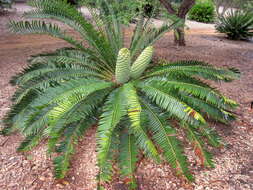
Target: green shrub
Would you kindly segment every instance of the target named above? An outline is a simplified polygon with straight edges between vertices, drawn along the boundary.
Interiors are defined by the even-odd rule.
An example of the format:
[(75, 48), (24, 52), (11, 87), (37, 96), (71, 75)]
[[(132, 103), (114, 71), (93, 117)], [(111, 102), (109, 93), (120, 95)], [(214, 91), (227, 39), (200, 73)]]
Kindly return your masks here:
[(13, 2), (13, 0), (0, 0), (0, 10), (6, 8), (11, 8), (11, 6)]
[[(25, 140), (20, 144), (18, 151), (29, 151), (44, 139), (48, 142), (48, 153), (57, 152), (54, 161), (56, 178), (64, 178), (70, 166), (70, 162), (75, 146), (89, 128), (96, 127), (97, 131), (97, 152), (99, 171), (98, 178), (100, 187), (106, 181), (111, 181), (114, 169), (113, 164), (118, 162), (120, 177), (133, 189), (137, 188), (134, 174), (141, 154), (160, 162), (161, 158), (172, 166), (177, 174), (185, 176), (189, 181), (194, 179), (188, 168), (188, 163), (183, 150), (183, 143), (192, 143), (193, 150), (199, 158), (203, 166), (213, 167), (212, 156), (207, 150), (205, 144), (220, 146), (220, 140), (206, 121), (210, 118), (225, 123), (235, 118), (231, 111), (237, 104), (203, 81), (207, 79), (215, 81), (230, 81), (238, 77), (237, 73), (232, 70), (217, 68), (199, 61), (179, 61), (175, 62), (161, 61), (155, 65), (152, 60), (154, 50), (152, 46), (164, 33), (182, 25), (179, 20), (171, 25), (166, 24), (159, 28), (151, 28), (148, 20), (141, 14), (136, 26), (129, 48), (124, 48), (123, 27), (107, 3), (99, 8), (101, 14), (93, 14), (93, 22), (91, 23), (74, 7), (59, 0), (36, 0), (29, 3), (36, 9), (24, 14), (25, 18), (48, 18), (60, 21), (76, 30), (82, 38), (75, 38), (61, 29), (57, 24), (47, 23), (43, 21), (23, 21), (10, 23), (10, 30), (20, 34), (47, 34), (66, 41), (70, 44), (72, 48), (63, 48), (51, 53), (33, 56), (28, 67), (10, 81), (19, 87), (13, 97), (14, 104), (4, 120), (6, 127), (2, 130), (2, 134), (6, 135), (17, 129), (25, 136)], [(182, 143), (179, 137), (184, 130), (185, 136)], [(112, 17), (105, 16), (105, 6)], [(82, 44), (84, 40), (89, 44), (88, 48)]]
[(253, 12), (253, 1), (249, 1), (245, 3), (242, 3), (241, 8), (242, 9), (245, 11)]
[(251, 12), (246, 12), (238, 10), (239, 11), (231, 11), (225, 15), (220, 17), (219, 18), (217, 23), (216, 24), (216, 30), (227, 35), (228, 38), (234, 40), (247, 40), (253, 37), (253, 13)]
[(210, 23), (214, 22), (215, 18), (215, 8), (213, 3), (209, 1), (201, 1), (199, 2), (198, 2), (193, 6), (191, 10), (190, 10), (188, 15), (189, 19), (194, 20), (199, 22)]

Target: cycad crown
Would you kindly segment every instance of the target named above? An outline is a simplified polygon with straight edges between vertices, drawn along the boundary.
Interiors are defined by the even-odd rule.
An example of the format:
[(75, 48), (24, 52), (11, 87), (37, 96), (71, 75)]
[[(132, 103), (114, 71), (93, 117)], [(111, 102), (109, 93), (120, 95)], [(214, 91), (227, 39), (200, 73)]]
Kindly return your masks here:
[[(235, 118), (230, 110), (236, 107), (236, 103), (224, 96), (201, 79), (217, 81), (230, 81), (238, 77), (236, 70), (229, 70), (217, 68), (200, 61), (184, 61), (172, 62), (164, 61), (156, 66), (148, 67), (153, 51), (152, 44), (161, 37), (164, 33), (181, 25), (181, 21), (177, 21), (171, 25), (166, 24), (158, 29), (149, 27), (148, 21), (141, 15), (136, 26), (129, 49), (123, 49), (123, 34), (121, 25), (106, 0), (98, 0), (97, 8), (101, 11), (99, 15), (95, 10), (93, 19), (99, 19), (101, 24), (94, 26), (74, 7), (61, 0), (36, 0), (29, 3), (36, 9), (24, 14), (29, 18), (51, 18), (62, 22), (80, 33), (81, 37), (89, 43), (90, 49), (83, 46), (81, 42), (60, 29), (56, 24), (47, 24), (42, 21), (11, 22), (10, 27), (12, 31), (25, 34), (36, 33), (47, 34), (67, 41), (73, 47), (60, 49), (52, 53), (37, 55), (32, 57), (28, 66), (24, 71), (12, 79), (12, 84), (19, 86), (13, 98), (14, 104), (5, 119), (6, 126), (1, 133), (6, 134), (18, 129), (25, 137), (18, 150), (23, 151), (31, 150), (43, 139), (48, 139), (48, 153), (57, 152), (58, 156), (54, 160), (56, 178), (63, 178), (69, 168), (70, 159), (74, 152), (74, 148), (78, 141), (90, 127), (97, 126), (97, 142), (99, 171), (98, 178), (98, 187), (102, 186), (104, 181), (110, 181), (113, 173), (113, 162), (118, 161), (121, 177), (132, 189), (136, 187), (136, 182), (134, 174), (140, 154), (146, 155), (150, 158), (159, 161), (161, 157), (171, 165), (177, 173), (183, 175), (189, 180), (194, 180), (188, 169), (187, 159), (184, 155), (182, 142), (176, 137), (184, 131), (186, 138), (182, 141), (191, 143), (195, 152), (203, 165), (209, 167), (213, 166), (210, 154), (205, 147), (206, 142), (211, 145), (220, 146), (220, 140), (212, 129), (208, 125), (205, 119), (213, 119), (225, 123)], [(130, 72), (130, 60), (138, 57), (132, 66)], [(137, 52), (142, 52), (140, 56)]]

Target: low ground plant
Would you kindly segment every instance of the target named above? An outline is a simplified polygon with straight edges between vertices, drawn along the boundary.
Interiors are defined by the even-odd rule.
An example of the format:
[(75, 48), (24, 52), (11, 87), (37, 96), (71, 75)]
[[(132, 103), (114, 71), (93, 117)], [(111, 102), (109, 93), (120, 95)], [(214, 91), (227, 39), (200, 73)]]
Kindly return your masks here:
[(229, 39), (236, 40), (248, 40), (252, 38), (253, 36), (253, 12), (247, 11), (238, 10), (236, 11), (231, 11), (224, 15), (225, 16), (220, 16), (217, 23), (216, 24), (216, 29), (218, 32), (226, 34)]
[(5, 8), (11, 8), (12, 3), (13, 5), (13, 0), (0, 0), (0, 12), (3, 12)]

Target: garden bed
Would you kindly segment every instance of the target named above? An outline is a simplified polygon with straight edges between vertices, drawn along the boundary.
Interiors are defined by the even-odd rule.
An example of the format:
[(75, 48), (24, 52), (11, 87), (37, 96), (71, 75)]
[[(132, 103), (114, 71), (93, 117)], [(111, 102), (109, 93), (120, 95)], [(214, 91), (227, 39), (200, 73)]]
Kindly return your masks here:
[[(216, 169), (207, 170), (200, 167), (198, 163), (193, 162), (194, 156), (189, 148), (185, 151), (189, 156), (192, 170), (196, 177), (196, 182), (190, 185), (183, 180), (174, 176), (172, 171), (168, 165), (157, 165), (149, 160), (145, 160), (141, 163), (137, 172), (137, 178), (141, 190), (186, 190), (190, 189), (201, 190), (219, 190), (223, 189), (228, 190), (248, 190), (253, 189), (253, 112), (249, 107), (253, 99), (253, 44), (248, 42), (236, 42), (227, 40), (217, 34), (211, 29), (197, 29), (187, 31), (187, 47), (175, 47), (173, 44), (173, 35), (167, 34), (157, 43), (156, 47), (155, 58), (165, 58), (172, 61), (183, 59), (198, 60), (205, 61), (216, 66), (235, 67), (239, 69), (242, 73), (242, 78), (231, 83), (226, 83), (216, 84), (216, 86), (229, 97), (234, 99), (241, 105), (236, 112), (238, 115), (238, 120), (229, 126), (213, 123), (213, 127), (215, 127), (226, 143), (225, 147), (219, 150), (213, 150)], [(37, 150), (24, 154), (16, 153), (16, 149), (22, 138), (19, 134), (15, 134), (9, 137), (0, 136), (0, 189), (16, 190), (25, 189), (70, 189), (91, 190), (96, 189), (96, 181), (95, 181), (97, 170), (96, 163), (95, 140), (95, 128), (88, 131), (88, 134), (79, 144), (72, 163), (72, 167), (66, 179), (61, 181), (55, 181), (53, 177), (53, 169), (51, 160), (46, 154), (46, 149), (42, 142)], [(15, 88), (8, 83), (11, 77), (25, 66), (27, 58), (34, 54), (50, 51), (68, 45), (62, 41), (43, 35), (31, 35), (21, 36), (8, 33), (5, 25), (9, 19), (18, 19), (17, 15), (13, 14), (0, 17), (0, 120), (8, 110), (11, 96), (14, 92)], [(124, 188), (121, 182), (116, 178), (109, 189), (119, 190)], [(126, 32), (131, 34), (131, 29)]]

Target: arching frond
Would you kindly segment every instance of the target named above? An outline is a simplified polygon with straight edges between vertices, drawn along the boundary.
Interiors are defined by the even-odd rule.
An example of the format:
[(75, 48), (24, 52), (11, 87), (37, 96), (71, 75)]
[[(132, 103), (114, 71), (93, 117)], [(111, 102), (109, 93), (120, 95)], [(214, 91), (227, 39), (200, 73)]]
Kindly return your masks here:
[(109, 42), (103, 35), (103, 34), (96, 30), (93, 25), (86, 20), (81, 13), (77, 9), (66, 2), (62, 2), (61, 0), (35, 0), (29, 4), (33, 6), (39, 10), (28, 13), (27, 16), (33, 16), (41, 18), (52, 18), (60, 21), (72, 27), (82, 35), (84, 39), (88, 41), (88, 42), (100, 56), (108, 63), (113, 63), (116, 59), (116, 55)]
[(101, 22), (102, 20), (104, 31), (104, 32), (107, 38), (112, 45), (112, 46), (116, 53), (122, 48), (123, 48), (123, 41), (124, 43), (123, 37), (123, 33), (122, 24), (116, 14), (116, 12), (117, 12), (121, 11), (116, 8), (118, 7), (112, 7), (112, 5), (106, 0), (98, 0), (96, 4), (96, 5), (100, 11), (99, 16)]
[[(110, 94), (103, 108), (103, 113), (100, 118), (97, 135), (98, 149), (98, 162), (100, 167), (103, 168), (105, 164), (106, 166), (107, 164), (106, 160), (107, 162), (110, 153), (110, 149), (112, 141), (112, 137), (115, 129), (116, 127), (119, 123), (122, 117), (126, 114), (126, 110), (124, 96), (123, 92), (124, 94), (123, 88), (119, 88)], [(105, 178), (101, 180), (103, 180), (107, 179), (107, 177), (103, 177)]]
[(98, 176), (100, 180), (99, 181), (100, 183), (107, 182), (111, 180), (113, 175), (113, 165), (115, 162), (118, 155), (119, 145), (119, 133), (118, 129), (115, 129), (111, 137), (110, 147), (109, 150), (108, 155), (106, 159), (106, 163), (102, 165), (99, 166), (99, 172)]
[[(205, 79), (217, 81), (230, 81), (235, 79), (238, 78), (238, 73), (237, 73), (233, 70), (227, 70), (213, 67), (209, 65), (203, 64), (203, 62), (193, 61), (179, 61), (181, 62), (172, 63), (166, 62), (168, 63), (161, 66), (156, 67), (153, 69), (148, 73), (147, 73), (145, 77), (148, 77), (162, 75), (168, 75), (171, 73), (180, 72), (186, 75), (193, 76), (201, 77)], [(188, 65), (186, 64), (189, 63)]]
[(204, 148), (204, 143), (201, 139), (199, 135), (194, 127), (189, 125), (185, 125), (185, 126), (187, 130), (187, 136), (192, 145), (194, 149), (195, 154), (199, 157), (201, 164), (202, 165), (204, 166), (213, 168), (214, 166), (212, 159), (212, 155)]
[(207, 126), (202, 126), (199, 130), (199, 131), (202, 136), (206, 137), (208, 141), (207, 140), (208, 144), (210, 144), (212, 146), (217, 147), (221, 147), (221, 146), (223, 143), (221, 137), (217, 134), (218, 133), (214, 131), (214, 129)]
[[(165, 23), (159, 28), (151, 27), (150, 28), (148, 23), (146, 23), (142, 22), (140, 18), (140, 21), (137, 26), (138, 26), (138, 30), (136, 27), (136, 37), (132, 39), (133, 41), (130, 48), (132, 58), (136, 57), (138, 53), (139, 53), (149, 46), (151, 46), (161, 38), (166, 32), (171, 31), (176, 28), (182, 25), (182, 21), (180, 19), (176, 20), (171, 24), (167, 23)], [(141, 33), (138, 35), (139, 31)], [(150, 22), (150, 20), (146, 21), (149, 22)]]
[(168, 92), (166, 88), (165, 90), (162, 86), (155, 84), (142, 82), (137, 84), (137, 85), (147, 96), (148, 97), (161, 108), (166, 110), (170, 113), (169, 114), (179, 119), (190, 123), (194, 123), (196, 124), (201, 123), (205, 123), (205, 120), (200, 113), (199, 113), (180, 99), (175, 97), (169, 93)]
[(42, 131), (40, 131), (36, 134), (35, 134), (28, 136), (22, 141), (17, 149), (17, 151), (21, 152), (22, 151), (28, 151), (33, 150), (31, 149), (38, 145), (43, 138), (43, 136)]
[(121, 176), (126, 183), (129, 184), (131, 189), (135, 189), (137, 187), (136, 180), (134, 176), (134, 173), (136, 169), (136, 164), (138, 160), (137, 156), (138, 152), (138, 149), (136, 143), (135, 145), (135, 140), (134, 135), (129, 134), (124, 128), (123, 131), (121, 133), (119, 151), (119, 162), (120, 172)]
[(31, 73), (31, 75), (28, 74), (23, 76), (20, 82), (22, 82), (23, 83), (15, 94), (15, 101), (18, 102), (20, 101), (32, 90), (38, 89), (43, 91), (50, 87), (59, 85), (60, 84), (70, 80), (73, 80), (73, 78), (84, 78), (91, 77), (103, 79), (106, 78), (106, 77), (94, 71), (78, 68), (56, 68), (54, 69), (41, 69), (42, 74), (41, 76), (40, 71)]
[(149, 127), (153, 134), (153, 138), (156, 143), (162, 148), (164, 156), (167, 162), (175, 169), (177, 173), (185, 176), (188, 180), (192, 181), (194, 179), (193, 178), (190, 172), (189, 173), (188, 165), (181, 146), (179, 140), (175, 137), (176, 135), (176, 131), (170, 126), (169, 125), (166, 120), (167, 118), (164, 117), (162, 113), (157, 112), (154, 108), (145, 101), (143, 99), (142, 103), (144, 108), (148, 115), (149, 119)]
[(59, 179), (61, 179), (65, 177), (67, 171), (68, 171), (70, 163), (70, 159), (71, 157), (74, 153), (74, 147), (78, 140), (80, 136), (82, 136), (88, 128), (92, 126), (93, 122), (89, 120), (81, 120), (78, 122), (74, 123), (70, 125), (66, 129), (64, 133), (64, 138), (57, 149), (57, 151), (61, 154), (55, 158), (54, 159), (55, 177)]
[(223, 103), (221, 103), (222, 99), (216, 103), (215, 104), (211, 104), (204, 100), (199, 99), (198, 97), (190, 96), (189, 94), (181, 93), (181, 99), (187, 103), (189, 106), (190, 104), (192, 108), (193, 107), (199, 112), (205, 114), (208, 118), (212, 118), (216, 120), (226, 124), (226, 123), (235, 119), (235, 118), (234, 114), (233, 114), (228, 111), (226, 111), (223, 109), (227, 107), (227, 105)]
[(198, 84), (194, 84), (192, 81), (188, 82), (186, 80), (174, 79), (152, 79), (147, 81), (149, 81), (149, 84), (153, 84), (162, 88), (162, 87), (166, 89), (174, 89), (179, 91), (180, 92), (186, 92), (189, 97), (194, 96), (218, 107), (219, 108), (225, 108), (226, 106), (226, 98), (219, 93), (215, 90), (208, 87), (202, 87), (204, 86)]
[(62, 117), (58, 119), (54, 118), (54, 122), (53, 124), (51, 120), (50, 126), (48, 126), (44, 132), (45, 135), (49, 137), (48, 146), (48, 152), (50, 153), (54, 150), (56, 145), (61, 137), (63, 132), (67, 128), (69, 124), (80, 121), (81, 120), (86, 119), (90, 117), (92, 120), (96, 121), (96, 115), (101, 111), (99, 108), (107, 95), (111, 91), (107, 90), (101, 90), (93, 93), (88, 96), (83, 100), (72, 106), (71, 109), (67, 109), (63, 114), (62, 112)]
[(149, 138), (144, 128), (145, 127), (141, 125), (141, 106), (139, 102), (139, 99), (137, 95), (136, 90), (132, 83), (128, 83), (123, 86), (125, 94), (125, 96), (127, 100), (128, 114), (129, 119), (130, 117), (131, 125), (129, 129), (131, 133), (135, 136), (137, 145), (142, 149), (143, 149), (146, 154), (150, 157), (158, 161), (159, 161), (159, 155), (153, 143)]
[(54, 24), (47, 24), (43, 21), (36, 21), (34, 20), (30, 22), (28, 21), (20, 21), (18, 22), (12, 21), (9, 23), (9, 27), (11, 31), (16, 33), (19, 34), (47, 34), (54, 37), (61, 39), (66, 41), (77, 48), (85, 51), (85, 49), (80, 42), (74, 39), (74, 38), (67, 35), (66, 32), (63, 32), (58, 25)]
[(79, 96), (80, 98), (85, 97), (91, 93), (95, 92), (95, 91), (112, 87), (113, 84), (110, 82), (105, 82), (100, 80), (92, 79), (79, 79), (78, 81), (76, 80), (71, 80), (66, 82), (59, 86), (55, 87), (49, 88), (41, 95), (36, 100), (36, 102), (34, 102), (33, 106), (39, 106), (48, 105), (54, 103), (58, 103), (63, 102), (69, 99), (69, 101), (72, 97), (74, 98)]
[(131, 52), (132, 51), (138, 42), (139, 39), (143, 32), (144, 28), (145, 19), (143, 14), (140, 14), (138, 18), (138, 19), (135, 29), (134, 27), (134, 32), (132, 36), (130, 47)]

